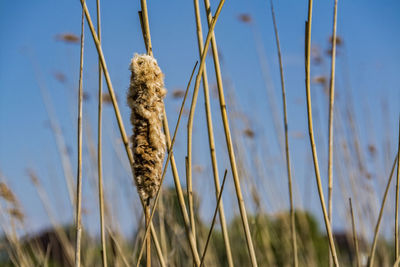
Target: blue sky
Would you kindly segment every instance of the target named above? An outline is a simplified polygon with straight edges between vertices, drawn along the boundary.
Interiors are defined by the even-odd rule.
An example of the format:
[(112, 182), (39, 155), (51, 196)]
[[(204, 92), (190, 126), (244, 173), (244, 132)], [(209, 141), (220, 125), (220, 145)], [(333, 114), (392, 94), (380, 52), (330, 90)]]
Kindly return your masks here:
[[(55, 37), (62, 33), (73, 33), (79, 36), (81, 12), (79, 1), (62, 1), (39, 0), (33, 1), (0, 1), (0, 133), (0, 170), (23, 203), (33, 229), (40, 229), (49, 223), (26, 173), (26, 168), (35, 168), (54, 203), (54, 209), (61, 222), (69, 222), (72, 216), (68, 209), (68, 200), (59, 156), (54, 138), (48, 126), (48, 116), (39, 88), (40, 84), (46, 87), (70, 152), (73, 172), (76, 168), (76, 97), (79, 57), (79, 45), (58, 42)], [(371, 135), (379, 148), (388, 135), (391, 141), (390, 152), (394, 155), (397, 132), (397, 121), (400, 110), (400, 86), (398, 81), (400, 69), (400, 3), (394, 0), (378, 1), (339, 1), (338, 18), (338, 35), (345, 41), (338, 51), (337, 74), (338, 109), (345, 109), (349, 92), (353, 97), (352, 107), (358, 117), (357, 124), (362, 144), (366, 146)], [(263, 77), (259, 62), (267, 62), (277, 106), (280, 112), (281, 103), (278, 62), (268, 1), (226, 1), (216, 27), (216, 37), (223, 61), (222, 68), (225, 82), (234, 85), (226, 90), (226, 95), (235, 95), (238, 109), (248, 118), (248, 124), (238, 121), (238, 127), (252, 127), (260, 141), (270, 149), (268, 162), (277, 163), (273, 170), (281, 178), (276, 180), (279, 191), (286, 196), (286, 174), (280, 159)], [(276, 1), (275, 7), (282, 49), (289, 110), (288, 110), (294, 177), (300, 186), (296, 196), (298, 207), (304, 202), (304, 192), (312, 193), (308, 207), (320, 218), (320, 207), (316, 200), (315, 179), (309, 172), (310, 166), (305, 103), (304, 68), (304, 22), (307, 16), (307, 1)], [(149, 1), (149, 15), (154, 54), (165, 74), (165, 84), (170, 93), (165, 100), (171, 131), (174, 127), (180, 102), (170, 96), (173, 91), (185, 87), (192, 68), (198, 57), (193, 1)], [(129, 80), (129, 61), (133, 54), (145, 52), (138, 17), (139, 1), (102, 1), (102, 27), (103, 49), (115, 90), (118, 96), (122, 115), (128, 132), (129, 111), (124, 99)], [(116, 160), (112, 143), (119, 136), (112, 109), (106, 106), (104, 115), (105, 147), (105, 164), (106, 186), (119, 193), (119, 183), (130, 186), (123, 189), (137, 204), (136, 192), (126, 171), (123, 164)], [(84, 91), (91, 97), (83, 108), (94, 136), (96, 126), (97, 54), (87, 27), (85, 27)], [(204, 172), (195, 183), (201, 193), (212, 189), (212, 180), (202, 181), (211, 171), (208, 155), (203, 100), (201, 95), (198, 100), (194, 137), (194, 163), (203, 166)], [(329, 48), (328, 39), (332, 30), (333, 1), (314, 1), (312, 41), (314, 47), (319, 47), (322, 53)], [(212, 98), (212, 105), (220, 172), (229, 167), (226, 156), (217, 98)], [(176, 157), (183, 184), (186, 129), (186, 118), (180, 129), (176, 146)], [(321, 116), (327, 115), (324, 97), (319, 85), (314, 85), (317, 108), (321, 109)], [(312, 67), (312, 76), (326, 75), (330, 65), (329, 58), (324, 56), (324, 64)], [(123, 228), (128, 229), (135, 223), (134, 215), (124, 215)], [(227, 208), (232, 217), (237, 211), (236, 203), (226, 196)], [(207, 60), (210, 88), (215, 84), (211, 58)], [(87, 216), (87, 222), (96, 222), (96, 204), (87, 204), (92, 216)], [(238, 14), (250, 14), (253, 20), (251, 25), (238, 21)], [(214, 203), (214, 199), (203, 199), (202, 212), (211, 217), (205, 210)], [(326, 143), (326, 128), (316, 128), (317, 137)], [(96, 203), (86, 183), (84, 189), (88, 203)], [(54, 73), (63, 73), (67, 80), (62, 84), (54, 78)], [(93, 20), (95, 17), (95, 1), (87, 1)], [(323, 161), (327, 149), (318, 148)], [(383, 174), (377, 178), (385, 180), (387, 168), (382, 168)], [(326, 163), (321, 162), (321, 172), (325, 174)], [(203, 32), (206, 27), (202, 2)], [(339, 219), (335, 224), (338, 229), (344, 225)], [(84, 166), (84, 176), (91, 171)], [(218, 3), (211, 0), (214, 11)], [(382, 151), (381, 162), (386, 161)], [(377, 188), (380, 200), (381, 187)], [(306, 183), (312, 188), (307, 192)], [(284, 201), (281, 208), (288, 208)], [(171, 183), (171, 178), (167, 176), (167, 183)], [(126, 195), (116, 194), (120, 199)], [(277, 211), (267, 205), (266, 209)], [(303, 137), (295, 137), (299, 132)], [(365, 110), (370, 112), (367, 118)], [(244, 144), (251, 146), (251, 141)]]

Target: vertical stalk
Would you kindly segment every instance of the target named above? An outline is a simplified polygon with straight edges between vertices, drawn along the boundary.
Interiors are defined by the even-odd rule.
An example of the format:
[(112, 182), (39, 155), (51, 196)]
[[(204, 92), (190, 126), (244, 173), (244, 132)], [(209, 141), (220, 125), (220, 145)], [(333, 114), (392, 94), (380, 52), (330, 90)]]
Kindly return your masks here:
[[(160, 239), (161, 251), (165, 254), (167, 255), (168, 253), (167, 239), (165, 225), (165, 210), (163, 197), (161, 194), (163, 192), (160, 192), (160, 197), (158, 213), (159, 214), (158, 218), (159, 216)], [(165, 260), (166, 265), (168, 266), (168, 256)]]
[[(141, 5), (142, 11), (140, 14), (142, 28), (144, 29), (143, 33), (147, 52), (148, 55), (153, 56), (152, 49), (150, 32), (148, 19), (147, 4), (146, 0), (141, 0)], [(148, 235), (145, 237), (146, 247), (146, 265), (147, 267), (151, 267), (151, 237), (152, 236)], [(146, 229), (151, 223), (150, 218), (150, 203), (148, 198), (145, 209), (145, 225)]]
[[(98, 64), (98, 68), (99, 72), (98, 83), (99, 86), (98, 91), (98, 145), (97, 149), (98, 155), (97, 153), (98, 167), (98, 179), (99, 201), (100, 224), (101, 238), (101, 251), (102, 261), (103, 267), (107, 267), (106, 244), (105, 234), (104, 215), (104, 207), (103, 184), (103, 180), (102, 157), (102, 69), (99, 57)], [(100, 5), (100, 0), (96, 0), (97, 14), (97, 32), (100, 43), (101, 41), (101, 28)]]
[(288, 184), (290, 205), (290, 223), (292, 243), (293, 257), (293, 266), (298, 267), (297, 244), (296, 237), (295, 218), (294, 205), (292, 187), (292, 179), (291, 172), (290, 155), (288, 133), (287, 106), (286, 99), (286, 94), (284, 78), (282, 58), (279, 38), (278, 31), (274, 9), (273, 5), (273, 1), (271, 0), (271, 10), (272, 16), (277, 47), (280, 70), (280, 75), (282, 92), (283, 110), (284, 118), (285, 144), (286, 161), (287, 165)]
[(386, 187), (381, 205), (381, 206), (377, 222), (375, 228), (373, 241), (370, 252), (368, 266), (372, 267), (374, 263), (374, 259), (375, 253), (378, 237), (380, 226), (381, 221), (383, 214), (384, 208), (386, 201), (388, 193), (393, 176), (396, 165), (396, 163), (398, 160), (399, 155), (399, 151), (397, 151), (396, 155), (390, 174)]
[[(336, 54), (337, 24), (337, 4), (338, 0), (334, 0), (334, 16), (333, 20), (332, 41), (331, 64), (330, 86), (329, 109), (329, 127), (328, 132), (329, 130), (328, 144), (329, 142), (328, 149), (328, 216), (331, 226), (332, 224), (332, 201), (333, 179), (333, 169), (332, 165), (333, 155), (333, 123), (334, 107), (335, 85), (335, 70)], [(330, 256), (329, 261), (329, 265), (332, 266), (332, 259)]]
[(312, 6), (313, 0), (309, 0), (308, 13), (308, 20), (306, 21), (305, 40), (305, 54), (306, 64), (305, 64), (306, 82), (307, 108), (308, 124), (310, 143), (313, 157), (314, 167), (320, 202), (323, 213), (325, 224), (332, 256), (335, 266), (339, 266), (331, 227), (327, 213), (323, 192), (320, 174), (318, 159), (314, 137), (312, 117), (311, 93), (310, 90), (310, 65), (311, 36), (312, 14)]
[(353, 239), (355, 247), (356, 257), (356, 259), (357, 267), (359, 267), (361, 266), (360, 262), (359, 249), (358, 242), (358, 238), (355, 225), (355, 222), (353, 209), (352, 202), (351, 198), (349, 198), (349, 203), (351, 216), (352, 224)]
[(215, 224), (216, 218), (217, 213), (222, 200), (222, 193), (225, 185), (227, 173), (227, 170), (225, 170), (225, 171), (222, 184), (221, 189), (218, 196), (217, 197), (217, 204), (214, 212), (212, 221), (210, 229), (208, 233), (207, 239), (206, 242), (202, 256), (200, 266), (198, 267), (202, 267), (203, 263), (204, 263), (205, 257), (209, 243), (213, 230)]
[[(214, 62), (214, 66), (216, 75), (220, 105), (221, 115), (223, 123), (226, 142), (229, 155), (230, 163), (235, 186), (236, 194), (240, 211), (241, 217), (246, 239), (246, 242), (250, 257), (252, 266), (258, 266), (249, 226), (248, 222), (246, 209), (244, 203), (237, 169), (236, 162), (229, 125), (223, 88), (217, 45), (214, 32), (212, 32), (211, 39), (212, 49)], [(210, 8), (210, 4), (209, 0), (204, 0), (206, 8), (208, 25), (210, 29), (212, 25), (212, 17)]]
[(77, 149), (78, 153), (77, 166), (77, 199), (76, 206), (77, 204), (76, 215), (76, 237), (75, 260), (75, 266), (80, 267), (81, 263), (81, 237), (82, 233), (81, 218), (81, 209), (82, 187), (82, 118), (83, 94), (82, 85), (83, 65), (84, 43), (84, 12), (82, 8), (81, 36), (80, 49), (80, 65), (79, 78), (78, 101), (77, 136)]
[(140, 0), (141, 4), (141, 10), (142, 8), (141, 17), (141, 21), (143, 29), (144, 39), (146, 47), (147, 53), (148, 55), (153, 56), (152, 48), (150, 31), (149, 24), (147, 8), (147, 4), (146, 0)]
[[(192, 175), (191, 171), (192, 151), (192, 145), (193, 127), (194, 117), (197, 101), (198, 94), (202, 75), (205, 70), (205, 61), (211, 38), (219, 15), (226, 0), (221, 0), (215, 13), (215, 15), (209, 29), (204, 46), (203, 53), (201, 54), (201, 58), (198, 72), (196, 76), (195, 85), (193, 92), (192, 100), (189, 113), (187, 125), (187, 140), (188, 138), (187, 145), (188, 150), (187, 161), (187, 181), (188, 185), (189, 201), (192, 193), (191, 191)], [(191, 231), (194, 232), (194, 227)]]
[[(147, 235), (146, 242), (146, 265), (147, 267), (151, 267), (151, 235)], [(145, 211), (145, 224), (147, 228), (150, 223), (150, 204), (149, 199), (146, 204)]]
[[(140, 18), (141, 18), (142, 28), (144, 29), (143, 34), (144, 36), (147, 53), (148, 55), (153, 56), (150, 32), (148, 19), (147, 4), (146, 0), (141, 0), (141, 6), (142, 10)], [(146, 261), (147, 267), (151, 267), (151, 236), (147, 234), (146, 243)], [(150, 203), (148, 199), (145, 209), (146, 227), (146, 228), (151, 224), (150, 217)]]
[[(207, 125), (209, 144), (210, 154), (212, 166), (216, 196), (217, 200), (220, 193), (220, 186), (218, 168), (215, 146), (213, 127), (211, 109), (209, 97), (209, 91), (208, 80), (207, 76), (206, 65), (205, 64), (203, 74), (203, 87)], [(233, 266), (233, 261), (229, 239), (228, 230), (226, 222), (222, 199), (218, 207), (220, 221), (223, 238), (224, 238), (225, 248), (227, 256), (228, 266)], [(198, 0), (194, 0), (195, 14), (197, 31), (197, 36), (199, 52), (199, 56), (201, 56), (203, 52), (203, 35), (202, 30), (200, 13), (199, 4)], [(192, 173), (190, 169), (188, 173)]]
[[(399, 194), (400, 166), (400, 158), (398, 155), (397, 160), (397, 170), (396, 189), (396, 193), (395, 212), (395, 258), (396, 260), (399, 255), (399, 229), (398, 216), (399, 198)], [(399, 135), (398, 147), (398, 151), (400, 151), (400, 118), (399, 120), (399, 131), (398, 135)]]

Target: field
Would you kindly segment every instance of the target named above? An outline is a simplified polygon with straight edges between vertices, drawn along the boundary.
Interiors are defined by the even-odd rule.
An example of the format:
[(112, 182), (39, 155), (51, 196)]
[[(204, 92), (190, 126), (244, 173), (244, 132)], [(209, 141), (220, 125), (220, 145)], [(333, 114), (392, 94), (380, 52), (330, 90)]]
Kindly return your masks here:
[(398, 266), (400, 262), (399, 222), (400, 144), (400, 89), (398, 81), (400, 66), (400, 30), (399, 3), (390, 0), (384, 3), (346, 2), (340, 0), (280, 2), (271, 0), (255, 2), (195, 0), (182, 3), (155, 1), (59, 1), (40, 0), (27, 3), (0, 3), (0, 120), (0, 266), (290, 266)]

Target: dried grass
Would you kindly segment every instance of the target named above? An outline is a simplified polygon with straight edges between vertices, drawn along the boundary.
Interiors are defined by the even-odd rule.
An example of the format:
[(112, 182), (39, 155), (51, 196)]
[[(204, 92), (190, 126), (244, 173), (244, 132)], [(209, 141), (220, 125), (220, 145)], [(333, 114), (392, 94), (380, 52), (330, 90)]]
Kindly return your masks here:
[(165, 140), (165, 136), (162, 130), (163, 112), (164, 105), (163, 100), (166, 94), (166, 90), (164, 87), (163, 74), (156, 61), (152, 56), (135, 54), (130, 66), (131, 72), (131, 80), (127, 100), (128, 104), (131, 109), (131, 122), (134, 133), (131, 138), (132, 142), (132, 151), (134, 155), (134, 161), (133, 166), (136, 184), (139, 194), (144, 201), (154, 197), (158, 190), (160, 185), (162, 169), (162, 164), (164, 159), (166, 147)]

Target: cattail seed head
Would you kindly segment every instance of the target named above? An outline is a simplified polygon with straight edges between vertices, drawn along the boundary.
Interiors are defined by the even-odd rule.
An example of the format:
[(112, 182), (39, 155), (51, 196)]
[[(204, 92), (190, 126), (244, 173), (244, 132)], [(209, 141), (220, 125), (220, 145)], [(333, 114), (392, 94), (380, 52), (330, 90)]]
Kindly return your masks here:
[(146, 201), (155, 196), (159, 188), (161, 180), (162, 166), (165, 154), (165, 136), (162, 130), (163, 110), (164, 106), (163, 99), (167, 93), (164, 87), (164, 76), (155, 59), (152, 56), (135, 54), (130, 64), (131, 76), (130, 85), (127, 97), (128, 104), (131, 109), (131, 115), (130, 119), (133, 127), (132, 144), (132, 150), (134, 157), (133, 169), (137, 188), (142, 199)]

